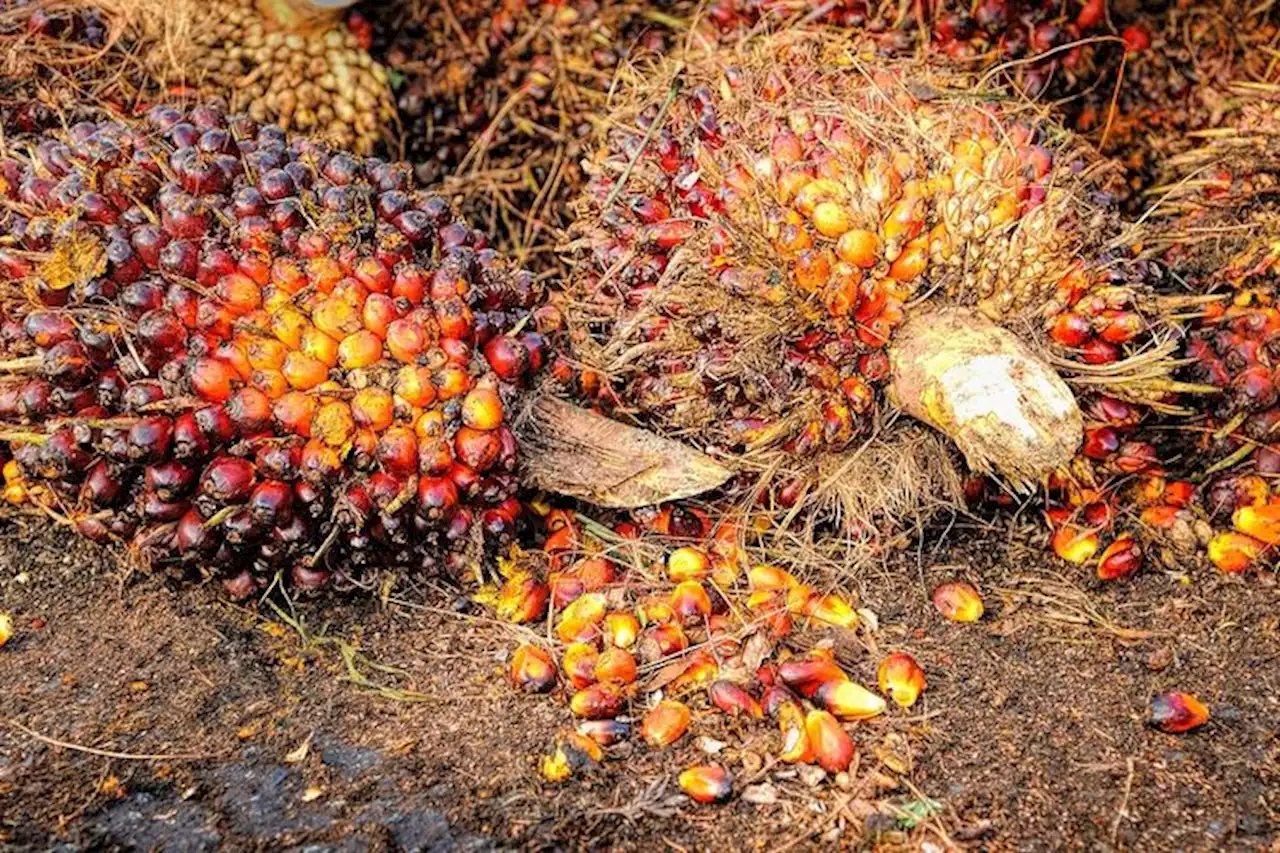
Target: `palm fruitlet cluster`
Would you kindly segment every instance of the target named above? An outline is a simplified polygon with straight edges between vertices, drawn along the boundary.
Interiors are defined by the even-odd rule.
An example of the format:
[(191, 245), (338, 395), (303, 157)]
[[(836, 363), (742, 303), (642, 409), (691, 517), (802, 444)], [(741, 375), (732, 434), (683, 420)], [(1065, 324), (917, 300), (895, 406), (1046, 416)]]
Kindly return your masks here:
[(218, 571), (240, 595), (282, 571), (303, 589), (325, 583), (336, 571), (355, 578), (363, 566), (458, 569), (486, 545), (509, 539), (520, 508), (514, 497), (517, 444), (504, 416), (513, 390), (544, 357), (544, 342), (526, 321), (539, 296), (531, 275), (507, 266), (478, 233), (454, 221), (445, 202), (415, 190), (407, 167), (352, 156), (214, 108), (155, 107), (144, 123), (84, 123), (6, 151), (0, 161), (3, 214), (0, 418), (12, 457), (5, 469), (7, 499), (34, 504), (93, 538), (131, 541), (149, 560)]
[[(367, 155), (387, 141), (396, 115), (386, 70), (372, 58), (358, 36), (339, 21), (297, 21), (284, 15), (281, 21), (261, 12), (255, 0), (221, 0), (208, 4), (192, 28), (193, 55), (191, 68), (186, 69), (192, 81), (225, 97), (233, 109), (242, 110), (258, 122), (273, 122), (287, 130), (321, 136), (336, 147)], [(266, 4), (268, 9), (290, 4)]]
[[(578, 723), (560, 735), (539, 766), (545, 779), (558, 783), (601, 762), (607, 749), (628, 740), (662, 751), (729, 717), (736, 727), (774, 727), (778, 757), (786, 763), (815, 765), (833, 776), (848, 771), (856, 753), (850, 725), (886, 713), (886, 696), (903, 709), (912, 707), (925, 687), (925, 673), (911, 656), (900, 651), (882, 658), (875, 674), (882, 696), (851, 679), (831, 648), (833, 639), (852, 636), (861, 619), (847, 599), (805, 583), (779, 566), (754, 561), (739, 541), (742, 531), (730, 520), (715, 522), (702, 511), (679, 505), (640, 512), (607, 528), (559, 508), (544, 511), (545, 552), (520, 556), (504, 564), (505, 584), (489, 593), (500, 618), (523, 625), (547, 624), (551, 643), (522, 644), (510, 658), (510, 677), (515, 688), (528, 693), (559, 693)], [(719, 764), (691, 767), (679, 776), (679, 785), (697, 802), (717, 802), (732, 794), (732, 773)], [(719, 756), (722, 761), (735, 755), (732, 746)]]
[[(1127, 382), (1125, 364), (1132, 355), (1147, 351), (1164, 309), (1151, 290), (1157, 279), (1149, 264), (1134, 260), (1111, 206), (1115, 172), (1054, 126), (1020, 114), (1017, 102), (975, 98), (968, 82), (915, 65), (863, 66), (839, 40), (787, 34), (657, 70), (634, 98), (610, 116), (607, 147), (587, 165), (593, 176), (578, 209), (574, 274), (563, 297), (572, 357), (553, 362), (551, 375), (568, 393), (619, 416), (729, 455), (741, 468), (764, 470), (773, 484), (766, 497), (787, 512), (802, 502), (870, 436), (882, 434), (895, 407), (922, 416), (965, 445), (965, 413), (995, 393), (989, 388), (943, 405), (928, 388), (911, 400), (895, 390), (897, 335), (913, 315), (934, 317), (919, 334), (929, 337), (938, 310), (955, 309), (1011, 329), (1030, 350), (1058, 357), (1065, 370), (1108, 375), (1107, 394), (1129, 408), (1167, 401), (1176, 389), (1167, 358), (1151, 358), (1139, 382)], [(1081, 389), (1081, 408), (1088, 411), (1096, 394)], [(949, 353), (953, 364), (984, 353)]]

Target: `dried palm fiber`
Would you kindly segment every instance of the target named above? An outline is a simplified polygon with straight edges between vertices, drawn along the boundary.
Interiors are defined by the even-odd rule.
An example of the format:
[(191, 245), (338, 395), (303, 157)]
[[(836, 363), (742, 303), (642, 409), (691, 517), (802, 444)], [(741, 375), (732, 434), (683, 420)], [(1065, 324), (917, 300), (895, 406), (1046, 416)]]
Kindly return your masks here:
[[(1183, 300), (1162, 298), (1159, 271), (1132, 256), (1133, 236), (1112, 209), (1116, 169), (1029, 104), (997, 89), (974, 89), (974, 78), (921, 63), (874, 63), (838, 35), (788, 32), (709, 51), (695, 49), (622, 80), (596, 155), (585, 165), (593, 178), (575, 208), (575, 239), (566, 248), (573, 275), (560, 300), (571, 333), (567, 353), (553, 362), (550, 383), (558, 392), (711, 452), (742, 473), (735, 493), (788, 519), (835, 519), (878, 472), (847, 476), (868, 441), (896, 446), (903, 411), (932, 425), (958, 444), (975, 470), (997, 472), (1008, 486), (1026, 489), (1072, 461), (1081, 440), (1083, 414), (1104, 402), (1176, 410), (1172, 333), (1164, 317)], [(910, 482), (895, 491), (934, 504), (945, 477)], [(885, 518), (918, 509), (899, 500)], [(1077, 384), (1074, 395), (1048, 363)]]
[[(106, 0), (84, 3), (38, 1), (8, 9), (10, 49), (20, 52), (30, 42), (40, 47), (30, 59), (18, 58), (62, 83), (57, 103), (73, 122), (88, 109), (105, 105), (131, 116), (155, 103), (185, 97), (216, 98), (260, 121), (322, 137), (338, 146), (366, 155), (389, 139), (396, 115), (385, 70), (371, 58), (358, 39), (333, 13), (321, 12), (302, 0)], [(109, 30), (103, 47), (92, 46), (102, 28)]]
[(0, 305), (0, 436), (12, 457), (5, 466), (6, 498), (94, 537), (128, 542), (141, 560), (183, 572), (210, 571), (238, 595), (248, 594), (280, 572), (299, 589), (359, 580), (371, 569), (464, 571), (510, 539), (521, 508), (514, 495), (517, 443), (504, 415), (526, 374), (542, 357), (543, 344), (529, 317), (540, 296), (531, 275), (506, 264), (478, 233), (454, 221), (446, 202), (415, 189), (408, 167), (352, 155), (212, 107), (160, 107), (142, 121), (81, 122), (33, 142), (7, 145), (0, 157)]
[[(1066, 47), (1080, 32), (1081, 4), (1038, 2), (1016, 4), (987, 0), (970, 13), (967, 3), (927, 4), (844, 2), (676, 2), (655, 4), (589, 0), (542, 4), (524, 0), (484, 3), (473, 0), (401, 0), (366, 10), (375, 25), (375, 55), (403, 78), (396, 91), (405, 132), (405, 156), (416, 164), (424, 181), (445, 180), (444, 189), (472, 200), (487, 198), (490, 204), (472, 213), (507, 251), (540, 267), (555, 262), (550, 250), (556, 232), (567, 224), (567, 204), (584, 182), (578, 163), (607, 110), (618, 68), (690, 42), (705, 44), (728, 42), (754, 31), (821, 25), (862, 37), (886, 55), (943, 54), (976, 70), (1034, 53), (1052, 52), (1043, 62), (1011, 64), (1000, 76), (1039, 94), (1077, 83), (1090, 67), (1087, 53)], [(1100, 21), (1085, 19), (1084, 31), (1096, 31)]]

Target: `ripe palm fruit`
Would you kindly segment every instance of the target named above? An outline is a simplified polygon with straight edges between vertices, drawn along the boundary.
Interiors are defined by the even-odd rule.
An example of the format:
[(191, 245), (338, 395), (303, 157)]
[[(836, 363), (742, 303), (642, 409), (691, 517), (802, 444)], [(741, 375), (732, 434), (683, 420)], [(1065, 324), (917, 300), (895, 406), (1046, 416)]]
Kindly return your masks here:
[[(92, 536), (129, 541), (154, 562), (215, 570), (245, 594), (280, 571), (299, 588), (310, 588), (378, 566), (460, 573), (511, 538), (522, 507), (514, 500), (517, 445), (509, 426), (480, 430), (463, 424), (460, 405), (439, 398), (483, 388), (511, 398), (520, 379), (502, 380), (486, 363), (482, 343), (524, 321), (538, 297), (531, 277), (506, 265), (475, 231), (453, 221), (445, 202), (417, 191), (403, 166), (353, 156), (204, 105), (186, 112), (159, 106), (140, 122), (79, 123), (0, 156), (4, 194), (18, 204), (1, 215), (12, 240), (0, 279), (11, 332), (0, 344), (0, 425), (22, 477), (56, 493), (60, 514)], [(382, 336), (386, 316), (424, 332), (424, 347), (405, 362)], [(338, 361), (341, 342), (367, 331), (384, 343), (375, 361), (350, 369)], [(407, 369), (427, 383), (409, 399), (399, 384)]]
[(815, 650), (804, 655), (786, 660), (778, 668), (778, 677), (787, 685), (806, 697), (812, 696), (824, 685), (848, 681), (848, 677), (837, 664), (828, 650)]
[(898, 652), (889, 655), (879, 664), (877, 677), (879, 689), (901, 707), (910, 709), (926, 686), (925, 673), (913, 658), (905, 653)]
[(984, 614), (984, 606), (980, 595), (972, 585), (962, 581), (943, 583), (935, 588), (932, 599), (936, 608), (942, 616), (950, 621), (961, 622), (977, 622)]
[(1232, 531), (1216, 534), (1207, 545), (1207, 557), (1221, 571), (1228, 574), (1237, 574), (1247, 571), (1259, 558), (1266, 548), (1265, 544), (1246, 535)]
[(672, 700), (662, 700), (659, 704), (646, 713), (642, 722), (640, 732), (645, 741), (654, 748), (663, 748), (672, 744), (686, 732), (691, 721), (691, 710), (683, 703)]
[(613, 685), (597, 683), (576, 692), (570, 699), (570, 709), (576, 716), (589, 720), (600, 720), (615, 717), (621, 712), (625, 698), (619, 688)]
[(514, 686), (526, 692), (543, 693), (552, 689), (556, 685), (557, 672), (554, 660), (545, 650), (531, 645), (521, 645), (512, 655), (511, 678)]
[(723, 802), (728, 799), (732, 792), (732, 775), (720, 765), (697, 765), (680, 772), (677, 783), (689, 797), (697, 802), (707, 804)]
[(607, 649), (600, 654), (595, 665), (594, 676), (597, 681), (619, 685), (629, 685), (635, 681), (637, 673), (637, 668), (634, 657), (626, 650), (617, 647)]
[(562, 669), (566, 677), (575, 690), (582, 690), (599, 680), (595, 674), (596, 665), (598, 660), (598, 653), (593, 645), (582, 642), (573, 642), (568, 645), (563, 655), (562, 662)]
[[(606, 411), (624, 411), (650, 428), (738, 454), (771, 474), (758, 502), (790, 520), (807, 508), (840, 520), (893, 515), (885, 506), (851, 512), (840, 500), (861, 501), (861, 490), (821, 485), (828, 480), (882, 480), (881, 469), (860, 477), (847, 473), (880, 417), (895, 407), (945, 432), (976, 469), (996, 471), (1012, 485), (1027, 488), (1074, 457), (1083, 435), (1083, 415), (1072, 391), (1038, 353), (1051, 348), (1064, 361), (1084, 364), (1097, 347), (1067, 347), (1048, 335), (1058, 314), (1079, 314), (1079, 344), (1100, 343), (1112, 362), (1137, 351), (1162, 324), (1147, 313), (1150, 269), (1137, 262), (1115, 272), (1127, 249), (1097, 249), (1100, 233), (1119, 234), (1118, 213), (1104, 204), (1115, 175), (1072, 137), (1001, 112), (969, 110), (950, 98), (916, 99), (907, 79), (919, 70), (887, 63), (872, 80), (842, 65), (836, 45), (818, 36), (795, 32), (746, 41), (734, 53), (696, 52), (647, 71), (613, 117), (599, 153), (587, 165), (592, 179), (578, 202), (568, 289), (568, 342), (579, 368), (554, 371), (564, 394)], [(1113, 394), (1164, 396), (1172, 359), (1165, 359), (1146, 385), (1117, 382)], [(897, 130), (869, 139), (858, 130), (867, 115)], [(972, 87), (973, 80), (933, 75), (930, 90)], [(905, 483), (904, 493), (936, 495), (937, 477)], [(845, 110), (815, 111), (814, 102), (849, 105)]]
[(731, 716), (737, 716), (741, 715), (758, 719), (762, 718), (764, 713), (760, 703), (743, 687), (730, 681), (720, 680), (712, 683), (708, 689), (710, 700), (721, 711)]
[(1194, 696), (1188, 693), (1173, 691), (1152, 698), (1150, 723), (1164, 731), (1172, 733), (1183, 733), (1204, 725), (1209, 719), (1209, 709)]
[(826, 771), (833, 774), (846, 771), (855, 756), (855, 749), (852, 741), (835, 717), (826, 711), (812, 710), (806, 715), (805, 722), (806, 734), (816, 761)]
[(816, 701), (841, 720), (857, 720), (868, 719), (884, 713), (886, 706), (884, 699), (856, 683), (848, 680), (832, 680), (820, 685), (813, 695)]

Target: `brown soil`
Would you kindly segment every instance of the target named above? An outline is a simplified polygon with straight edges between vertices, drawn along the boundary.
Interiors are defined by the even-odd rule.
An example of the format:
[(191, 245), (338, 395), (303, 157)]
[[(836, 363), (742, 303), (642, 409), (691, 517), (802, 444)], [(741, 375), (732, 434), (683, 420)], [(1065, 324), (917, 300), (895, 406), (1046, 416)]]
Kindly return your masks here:
[[(272, 611), (228, 605), (214, 588), (175, 587), (155, 577), (124, 576), (108, 554), (35, 525), (0, 530), (0, 603), (13, 613), (17, 635), (0, 653), (0, 847), (47, 850), (429, 850), (509, 848), (772, 849), (927, 843), (991, 849), (1280, 850), (1280, 619), (1274, 574), (1227, 581), (1199, 572), (1185, 578), (1149, 569), (1131, 582), (1106, 587), (1018, 547), (969, 544), (931, 555), (932, 539), (856, 582), (863, 604), (880, 615), (875, 645), (911, 650), (931, 682), (920, 705), (857, 728), (861, 767), (854, 788), (810, 787), (789, 768), (765, 768), (779, 802), (695, 807), (678, 795), (674, 775), (699, 754), (692, 738), (664, 754), (639, 747), (592, 775), (555, 788), (539, 781), (535, 761), (568, 717), (554, 699), (517, 697), (504, 681), (502, 659), (516, 638), (444, 589), (397, 590), (395, 601), (326, 599), (297, 605), (310, 645)], [(1149, 697), (1168, 688), (1192, 691), (1213, 707), (1211, 723), (1188, 736), (1163, 734), (1144, 724)], [(932, 585), (959, 574), (980, 586), (989, 611), (978, 625), (945, 624), (927, 601)], [(903, 804), (926, 796), (942, 804), (942, 813), (906, 834), (873, 800)], [(768, 725), (731, 731), (717, 714), (694, 729), (768, 756)], [(878, 761), (877, 749), (904, 734), (914, 765), (899, 785)], [(879, 650), (846, 659), (856, 677), (871, 682)], [(344, 666), (343, 645), (320, 637), (350, 640), (365, 655)], [(385, 688), (381, 694), (350, 682), (353, 673)], [(46, 738), (131, 758), (52, 746)]]

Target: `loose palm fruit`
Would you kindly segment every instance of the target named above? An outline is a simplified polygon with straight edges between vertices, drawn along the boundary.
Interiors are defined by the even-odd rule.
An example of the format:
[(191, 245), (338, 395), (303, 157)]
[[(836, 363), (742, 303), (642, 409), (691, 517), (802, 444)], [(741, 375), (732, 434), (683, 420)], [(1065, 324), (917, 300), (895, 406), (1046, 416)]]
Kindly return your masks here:
[(743, 715), (759, 719), (763, 717), (764, 713), (760, 703), (741, 686), (730, 681), (720, 680), (712, 683), (708, 689), (710, 700), (718, 709), (731, 716)]
[(1113, 580), (1126, 578), (1136, 573), (1142, 563), (1142, 550), (1139, 544), (1129, 535), (1120, 536), (1106, 548), (1099, 560), (1097, 574), (1100, 580)]
[(829, 773), (839, 773), (847, 770), (855, 754), (853, 742), (834, 717), (826, 711), (812, 710), (805, 717), (805, 730), (811, 749), (818, 764)]
[(941, 615), (948, 620), (958, 622), (976, 622), (982, 617), (984, 610), (982, 599), (975, 588), (966, 582), (958, 581), (941, 584), (935, 589), (933, 595), (933, 603)]
[(629, 649), (635, 645), (638, 639), (640, 631), (639, 622), (631, 613), (609, 613), (605, 618), (604, 629), (606, 643), (614, 647)]
[(637, 646), (637, 652), (643, 661), (651, 663), (676, 654), (688, 648), (689, 640), (681, 627), (674, 623), (662, 623), (646, 628)]
[(1220, 571), (1230, 574), (1242, 573), (1255, 564), (1266, 547), (1263, 543), (1247, 535), (1231, 531), (1216, 534), (1207, 545), (1208, 558)]
[(801, 707), (793, 701), (781, 701), (777, 707), (775, 715), (778, 721), (782, 737), (782, 751), (779, 758), (789, 763), (808, 763), (813, 760), (814, 754), (807, 730), (805, 714)]
[(1237, 531), (1260, 541), (1267, 545), (1280, 545), (1280, 503), (1262, 506), (1246, 506), (1237, 510), (1232, 517), (1232, 523)]
[(577, 598), (565, 608), (561, 615), (556, 628), (557, 635), (563, 642), (571, 642), (592, 634), (596, 631), (599, 624), (604, 618), (606, 611), (606, 599), (603, 593), (586, 593)]
[(688, 547), (683, 547), (672, 551), (667, 560), (667, 566), (668, 576), (673, 583), (702, 580), (710, 573), (710, 563), (706, 554), (696, 548)]
[[(461, 404), (473, 389), (511, 397), (517, 382), (501, 378), (484, 360), (480, 334), (503, 334), (527, 323), (539, 294), (530, 275), (506, 265), (477, 233), (453, 221), (447, 203), (415, 189), (405, 166), (350, 155), (219, 109), (158, 107), (137, 121), (82, 122), (3, 152), (4, 186), (27, 187), (22, 219), (59, 220), (56, 232), (22, 226), (21, 241), (33, 262), (0, 270), (0, 288), (14, 333), (0, 340), (0, 358), (11, 368), (0, 380), (0, 424), (40, 433), (40, 450), (15, 452), (25, 494), (46, 492), (85, 534), (133, 540), (139, 558), (222, 576), (240, 591), (251, 591), (276, 574), (308, 590), (333, 580), (362, 583), (364, 573), (376, 569), (454, 573), (490, 561), (512, 538), (521, 507), (514, 499), (518, 443), (490, 404), (469, 407), (485, 431), (466, 426)], [(422, 410), (436, 399), (397, 400), (403, 371), (385, 337), (396, 322), (430, 335), (428, 382), (465, 362), (448, 380), (457, 402)], [(534, 585), (510, 584), (501, 615), (521, 622), (539, 618), (543, 593)], [(414, 277), (455, 283), (449, 299), (407, 293), (385, 302), (386, 288)], [(385, 201), (404, 204), (394, 217), (378, 218), (371, 212)], [(347, 339), (366, 332), (358, 359), (342, 348)], [(60, 191), (33, 192), (55, 172)], [(1, 218), (11, 231), (20, 225), (12, 211)]]
[(910, 709), (926, 686), (925, 673), (911, 656), (905, 653), (893, 653), (886, 657), (879, 666), (877, 676), (879, 689), (901, 707)]
[(592, 739), (577, 732), (568, 732), (557, 738), (556, 748), (552, 754), (542, 758), (539, 769), (541, 774), (548, 782), (557, 783), (565, 781), (578, 772), (600, 762), (603, 758), (603, 753), (599, 744)]
[(615, 717), (621, 712), (625, 698), (616, 686), (597, 683), (579, 691), (570, 698), (570, 709), (575, 715), (590, 720), (599, 720)]
[(12, 618), (7, 612), (0, 612), (0, 649), (12, 638), (14, 632)]
[(856, 683), (848, 680), (832, 680), (821, 685), (814, 693), (814, 698), (831, 713), (843, 720), (855, 720), (868, 719), (884, 713), (886, 706), (884, 699)]
[(1164, 731), (1172, 733), (1183, 733), (1204, 725), (1210, 717), (1209, 709), (1191, 694), (1174, 691), (1154, 697), (1151, 704), (1151, 724)]
[(1099, 547), (1099, 539), (1097, 534), (1094, 530), (1081, 527), (1068, 523), (1055, 530), (1052, 536), (1052, 545), (1056, 554), (1063, 559), (1071, 563), (1080, 564), (1087, 562), (1097, 551)]
[(501, 619), (518, 624), (523, 624), (541, 619), (545, 614), (550, 594), (547, 585), (529, 576), (517, 576), (508, 579), (501, 588), (495, 610), (497, 615)]
[(858, 617), (853, 607), (841, 597), (832, 594), (817, 597), (808, 602), (806, 609), (807, 614), (812, 618), (831, 625), (844, 628), (855, 628), (858, 623)]
[(630, 733), (630, 725), (626, 722), (618, 720), (588, 720), (578, 723), (577, 732), (602, 746), (614, 745), (626, 739)]
[(522, 645), (513, 653), (511, 673), (512, 682), (517, 688), (527, 692), (542, 693), (551, 690), (556, 684), (557, 672), (553, 659), (545, 650), (531, 645)]
[(711, 614), (711, 600), (703, 586), (698, 581), (686, 581), (677, 585), (670, 595), (670, 607), (676, 618), (687, 626), (700, 624)]
[(664, 700), (645, 714), (641, 726), (640, 732), (646, 743), (655, 748), (663, 748), (670, 745), (680, 738), (687, 730), (691, 720), (691, 711), (685, 704), (672, 700)]
[(573, 642), (567, 647), (562, 658), (562, 671), (575, 690), (583, 690), (598, 680), (595, 674), (598, 653), (594, 646), (581, 642)]
[(599, 655), (595, 666), (594, 675), (597, 681), (619, 685), (627, 685), (632, 683), (636, 680), (637, 669), (634, 657), (627, 651), (616, 647), (607, 649)]
[(778, 676), (786, 685), (796, 690), (806, 698), (812, 696), (824, 685), (848, 681), (848, 677), (827, 652), (813, 651), (802, 657), (789, 659), (781, 664), (778, 669)]
[(732, 775), (722, 767), (717, 765), (697, 765), (682, 771), (677, 779), (681, 788), (689, 797), (697, 802), (707, 804), (723, 802), (728, 799), (732, 792)]

